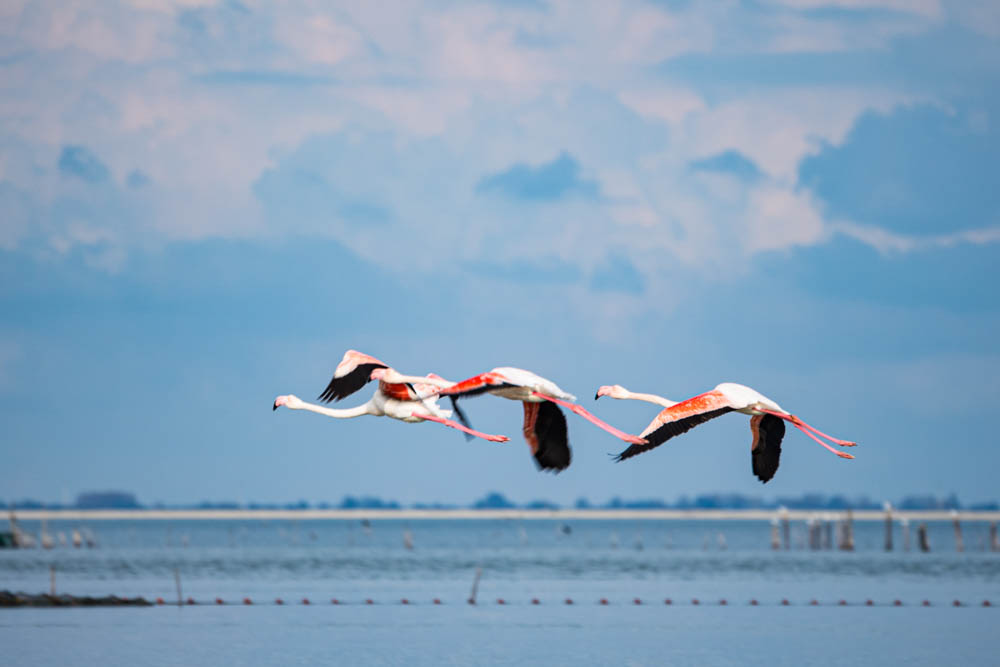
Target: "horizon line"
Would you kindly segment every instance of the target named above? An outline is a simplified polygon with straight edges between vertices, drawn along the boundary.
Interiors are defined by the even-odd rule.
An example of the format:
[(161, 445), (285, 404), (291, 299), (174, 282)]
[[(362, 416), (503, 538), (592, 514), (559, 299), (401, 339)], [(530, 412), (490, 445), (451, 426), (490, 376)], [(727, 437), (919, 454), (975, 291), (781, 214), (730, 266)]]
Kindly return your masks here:
[[(525, 520), (570, 519), (743, 520), (770, 520), (774, 519), (805, 520), (816, 518), (839, 518), (849, 516), (858, 521), (883, 521), (888, 513), (883, 510), (729, 509), (568, 509), (374, 509), (356, 508), (352, 509), (199, 510), (195, 509), (174, 510), (156, 509), (79, 510), (12, 510), (11, 515), (20, 520), (207, 520), (246, 519), (259, 520), (282, 519), (298, 520), (347, 519), (405, 519), (409, 520), (432, 519), (452, 520), (459, 519), (520, 519)], [(888, 514), (894, 520), (923, 521), (1000, 521), (1000, 510), (902, 510), (892, 509)]]

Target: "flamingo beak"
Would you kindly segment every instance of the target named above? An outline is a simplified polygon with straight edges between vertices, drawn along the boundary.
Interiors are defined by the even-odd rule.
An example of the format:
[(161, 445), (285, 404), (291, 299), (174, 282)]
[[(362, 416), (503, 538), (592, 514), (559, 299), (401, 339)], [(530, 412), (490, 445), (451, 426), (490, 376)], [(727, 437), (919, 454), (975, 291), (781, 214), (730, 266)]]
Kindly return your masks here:
[(598, 400), (602, 396), (609, 395), (611, 391), (611, 386), (601, 386), (597, 391), (595, 395), (595, 400)]
[(273, 404), (272, 411), (276, 411), (279, 407), (287, 404), (287, 396), (280, 396), (275, 399)]

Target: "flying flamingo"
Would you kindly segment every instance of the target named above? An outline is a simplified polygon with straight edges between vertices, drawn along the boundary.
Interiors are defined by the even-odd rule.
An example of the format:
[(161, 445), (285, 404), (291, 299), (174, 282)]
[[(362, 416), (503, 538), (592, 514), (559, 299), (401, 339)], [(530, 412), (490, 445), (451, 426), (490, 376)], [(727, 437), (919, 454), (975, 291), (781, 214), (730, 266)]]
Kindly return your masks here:
[(713, 390), (681, 402), (675, 402), (656, 395), (631, 392), (619, 385), (599, 387), (594, 400), (604, 396), (620, 399), (642, 400), (665, 407), (641, 434), (648, 440), (646, 444), (630, 446), (616, 457), (616, 461), (621, 461), (654, 448), (673, 437), (684, 433), (696, 426), (728, 412), (737, 411), (751, 416), (750, 425), (753, 438), (751, 446), (752, 471), (764, 484), (773, 477), (778, 467), (782, 441), (785, 431), (784, 420), (789, 422), (819, 444), (840, 457), (854, 459), (852, 455), (835, 449), (818, 438), (817, 435), (843, 447), (856, 446), (855, 442), (837, 439), (823, 433), (784, 410), (775, 402), (749, 387), (733, 383), (721, 383)]
[(460, 398), (487, 393), (523, 402), (524, 414), (523, 433), (538, 467), (543, 470), (561, 471), (570, 465), (571, 458), (565, 417), (557, 405), (563, 406), (619, 438), (636, 446), (645, 444), (646, 440), (625, 433), (605, 423), (575, 403), (576, 397), (559, 388), (556, 384), (529, 371), (508, 367), (500, 367), (450, 386), (437, 389), (435, 393), (449, 396), (460, 419), (466, 421), (456, 401)]
[(371, 399), (366, 403), (350, 409), (333, 409), (308, 403), (291, 394), (276, 397), (273, 404), (273, 411), (282, 406), (292, 409), (302, 409), (335, 418), (347, 419), (365, 415), (386, 416), (410, 423), (425, 421), (435, 422), (493, 442), (505, 442), (509, 440), (506, 436), (481, 433), (450, 419), (452, 411), (440, 408), (433, 391), (454, 385), (435, 374), (419, 377), (402, 375), (374, 357), (350, 349), (345, 354), (328, 385), (318, 399), (326, 402), (337, 401), (356, 392), (371, 380), (379, 380), (379, 385)]

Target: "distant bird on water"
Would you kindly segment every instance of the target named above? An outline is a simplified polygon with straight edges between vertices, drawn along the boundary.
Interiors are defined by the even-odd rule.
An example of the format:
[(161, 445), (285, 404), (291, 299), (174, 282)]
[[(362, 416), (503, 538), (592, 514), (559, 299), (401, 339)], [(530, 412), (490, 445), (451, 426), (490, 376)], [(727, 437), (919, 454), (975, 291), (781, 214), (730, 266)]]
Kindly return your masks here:
[(619, 438), (636, 446), (645, 444), (646, 440), (625, 433), (605, 423), (575, 403), (576, 397), (559, 388), (556, 384), (529, 371), (510, 367), (500, 367), (459, 382), (449, 387), (436, 390), (437, 394), (451, 397), (456, 413), (465, 421), (463, 414), (457, 404), (457, 399), (488, 393), (505, 398), (522, 402), (524, 410), (523, 434), (539, 469), (561, 471), (570, 466), (571, 458), (566, 420), (558, 405), (563, 406)]
[(621, 461), (650, 450), (700, 424), (732, 411), (751, 415), (750, 425), (753, 438), (751, 445), (752, 469), (756, 477), (765, 483), (773, 477), (778, 467), (782, 441), (785, 431), (784, 421), (789, 422), (819, 444), (840, 457), (854, 459), (852, 455), (835, 449), (819, 438), (824, 438), (842, 447), (856, 446), (855, 442), (837, 439), (823, 433), (783, 409), (775, 402), (749, 387), (733, 383), (721, 383), (713, 390), (680, 402), (675, 402), (656, 395), (631, 392), (619, 385), (601, 386), (596, 393), (595, 400), (602, 396), (647, 401), (665, 407), (641, 434), (648, 442), (631, 446), (616, 456), (616, 461)]
[(450, 419), (452, 411), (440, 408), (433, 391), (454, 385), (433, 373), (423, 377), (403, 376), (378, 359), (350, 349), (345, 354), (328, 385), (318, 398), (324, 402), (338, 401), (358, 391), (371, 380), (378, 380), (379, 384), (373, 396), (367, 403), (348, 409), (333, 409), (308, 403), (291, 394), (276, 397), (273, 404), (273, 411), (282, 406), (295, 410), (303, 409), (330, 417), (344, 419), (367, 415), (386, 416), (410, 423), (429, 421), (457, 429), (467, 434), (494, 442), (505, 442), (509, 440), (506, 436), (481, 433)]

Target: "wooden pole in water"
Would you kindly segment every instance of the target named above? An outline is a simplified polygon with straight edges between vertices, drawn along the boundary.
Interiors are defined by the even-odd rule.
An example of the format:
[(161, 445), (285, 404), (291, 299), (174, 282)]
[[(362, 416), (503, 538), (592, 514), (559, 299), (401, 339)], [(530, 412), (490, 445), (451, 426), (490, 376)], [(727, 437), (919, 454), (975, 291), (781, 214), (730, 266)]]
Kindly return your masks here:
[[(771, 519), (771, 548), (778, 551), (781, 547), (781, 541), (779, 531), (779, 521), (776, 516)], [(995, 523), (993, 527), (995, 532)]]
[(884, 504), (885, 514), (885, 551), (893, 551), (893, 536), (892, 513), (892, 506), (887, 500)]
[(781, 516), (784, 550), (790, 550), (790, 522), (787, 508), (782, 507), (778, 510)]
[(55, 582), (56, 580), (55, 569), (55, 565), (50, 565), (50, 594), (54, 597), (56, 594), (56, 586)]
[(990, 534), (990, 550), (995, 552), (1000, 550), (1000, 541), (998, 541), (997, 521), (991, 522), (989, 530)]
[(902, 532), (903, 550), (907, 552), (910, 550), (910, 536), (909, 521), (906, 517), (902, 517), (900, 521)]
[(921, 523), (918, 527), (918, 543), (919, 547), (922, 552), (929, 552), (930, 550), (928, 539), (926, 523)]
[(183, 605), (182, 591), (181, 586), (181, 582), (179, 572), (179, 570), (176, 566), (174, 569), (174, 575), (177, 594), (177, 604), (179, 607)]
[(823, 549), (829, 550), (833, 548), (833, 520), (828, 516), (824, 518), (824, 540)]
[(481, 577), (482, 571), (482, 567), (477, 567), (468, 603), (472, 605), (476, 604), (476, 600), (478, 588), (478, 584)]
[(963, 552), (964, 550), (961, 527), (958, 512), (953, 509), (951, 513), (952, 517), (957, 552)]
[(843, 527), (843, 540), (840, 546), (841, 550), (854, 551), (853, 522), (853, 511), (848, 508)]

